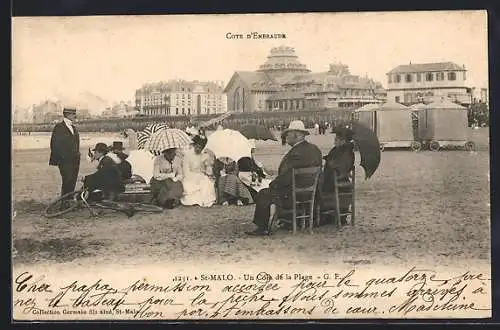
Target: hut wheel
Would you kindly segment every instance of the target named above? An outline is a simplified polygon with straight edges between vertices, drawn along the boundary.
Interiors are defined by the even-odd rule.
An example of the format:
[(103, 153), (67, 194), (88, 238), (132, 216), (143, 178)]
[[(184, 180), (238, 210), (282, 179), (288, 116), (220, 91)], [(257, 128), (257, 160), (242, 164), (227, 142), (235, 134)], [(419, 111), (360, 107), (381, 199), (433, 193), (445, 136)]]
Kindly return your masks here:
[(417, 152), (421, 150), (422, 149), (422, 145), (421, 143), (417, 141), (413, 141), (411, 144), (411, 150)]
[(440, 149), (440, 145), (438, 141), (432, 140), (434, 141), (431, 141), (429, 145), (429, 149), (432, 151), (438, 151)]
[(475, 143), (471, 141), (467, 141), (464, 146), (465, 146), (465, 150), (467, 151), (471, 151), (475, 150)]

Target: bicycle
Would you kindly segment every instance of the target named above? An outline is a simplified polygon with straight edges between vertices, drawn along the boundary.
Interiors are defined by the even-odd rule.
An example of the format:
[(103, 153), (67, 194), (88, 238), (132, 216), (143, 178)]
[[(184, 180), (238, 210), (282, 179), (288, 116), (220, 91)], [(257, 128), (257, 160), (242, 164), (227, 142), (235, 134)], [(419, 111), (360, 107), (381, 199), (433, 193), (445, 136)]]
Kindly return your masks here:
[[(107, 200), (89, 201), (90, 192), (85, 188), (65, 194), (52, 202), (51, 202), (44, 211), (44, 216), (48, 218), (54, 218), (68, 213), (77, 209), (87, 208), (92, 216), (97, 217), (103, 214), (104, 209), (109, 209), (125, 213), (129, 218), (138, 212), (151, 213), (159, 213), (163, 212), (163, 208), (152, 204), (129, 202), (122, 202)], [(96, 213), (95, 209), (99, 209)]]

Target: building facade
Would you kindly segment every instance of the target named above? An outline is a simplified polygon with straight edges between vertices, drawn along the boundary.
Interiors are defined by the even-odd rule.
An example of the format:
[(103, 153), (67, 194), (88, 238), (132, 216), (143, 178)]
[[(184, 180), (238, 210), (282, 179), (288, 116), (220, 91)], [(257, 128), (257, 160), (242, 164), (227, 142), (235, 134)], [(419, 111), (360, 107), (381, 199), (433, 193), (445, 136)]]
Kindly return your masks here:
[(33, 120), (32, 107), (28, 107), (24, 108), (16, 106), (13, 111), (12, 116), (12, 123), (17, 124), (21, 124), (32, 123)]
[(398, 66), (387, 73), (387, 95), (389, 100), (408, 105), (422, 102), (427, 103), (445, 98), (462, 105), (467, 106), (472, 102), (472, 90), (467, 85), (467, 71), (465, 66), (460, 66), (451, 62), (441, 62), (438, 63), (411, 64)]
[(219, 82), (208, 82), (177, 80), (171, 80), (169, 81), (143, 85), (140, 89), (136, 90), (135, 96), (136, 110), (142, 115), (150, 116), (167, 115), (174, 116), (212, 114), (223, 113), (227, 111), (226, 102), (226, 97), (223, 92), (223, 83)]
[(127, 102), (123, 101), (118, 102), (115, 102), (112, 106), (106, 107), (105, 111), (102, 112), (102, 117), (106, 117), (111, 118), (109, 117), (120, 118), (131, 117), (135, 116), (138, 112), (135, 109), (135, 107), (130, 100)]
[(272, 48), (266, 61), (255, 71), (236, 71), (223, 91), (227, 94), (227, 101), (228, 111), (239, 112), (284, 111), (296, 111), (326, 109), (361, 106), (367, 103), (379, 103), (385, 101), (386, 93), (381, 83), (368, 78), (351, 74), (347, 65), (340, 63), (331, 64), (328, 72), (313, 73), (303, 64), (299, 60), (294, 48), (283, 46)]
[[(32, 109), (33, 123), (48, 123), (56, 121), (61, 119), (63, 111), (63, 104), (59, 101), (55, 101), (47, 100), (42, 102), (37, 105), (33, 105)], [(77, 108), (77, 120), (83, 120), (91, 118), (91, 115), (88, 109)]]

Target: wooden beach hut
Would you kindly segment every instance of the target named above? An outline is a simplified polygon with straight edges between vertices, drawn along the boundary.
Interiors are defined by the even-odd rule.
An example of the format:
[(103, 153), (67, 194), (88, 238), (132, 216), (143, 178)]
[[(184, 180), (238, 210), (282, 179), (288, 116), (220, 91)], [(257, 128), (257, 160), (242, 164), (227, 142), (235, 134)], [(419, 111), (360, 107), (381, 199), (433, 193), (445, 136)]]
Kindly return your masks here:
[(376, 111), (380, 106), (380, 104), (376, 104), (370, 103), (371, 104), (366, 104), (361, 107), (357, 109), (353, 112), (353, 119), (358, 122), (370, 128), (374, 131), (376, 132)]
[(420, 150), (421, 144), (415, 140), (412, 125), (411, 109), (401, 104), (394, 102), (388, 102), (380, 105), (367, 105), (357, 109), (355, 115), (356, 121), (367, 126), (376, 132), (381, 145), (381, 149), (390, 148), (412, 148), (412, 150)]
[(425, 108), (418, 111), (418, 134), (419, 140), (431, 150), (436, 151), (444, 147), (462, 146), (467, 150), (472, 150), (476, 147), (473, 142), (468, 140), (468, 127), (467, 108), (446, 99), (428, 104)]

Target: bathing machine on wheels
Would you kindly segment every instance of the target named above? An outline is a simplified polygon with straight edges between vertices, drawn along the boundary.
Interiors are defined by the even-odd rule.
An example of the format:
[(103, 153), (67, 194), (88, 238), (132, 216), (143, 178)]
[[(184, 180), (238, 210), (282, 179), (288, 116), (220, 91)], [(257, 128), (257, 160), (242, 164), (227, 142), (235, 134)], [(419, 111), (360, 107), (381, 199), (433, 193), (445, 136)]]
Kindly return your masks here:
[(412, 110), (401, 104), (393, 102), (390, 102), (379, 105), (369, 105), (361, 107), (355, 111), (354, 118), (357, 122), (361, 123), (370, 128), (377, 134), (382, 150), (389, 148), (410, 148), (415, 151), (420, 150), (421, 144), (415, 140), (412, 122)]
[(436, 151), (447, 148), (460, 147), (466, 150), (470, 151), (475, 149), (475, 144), (468, 139), (468, 127), (467, 108), (446, 99), (428, 104), (425, 108), (417, 111), (418, 115), (418, 137), (421, 143), (427, 148), (432, 151)]

